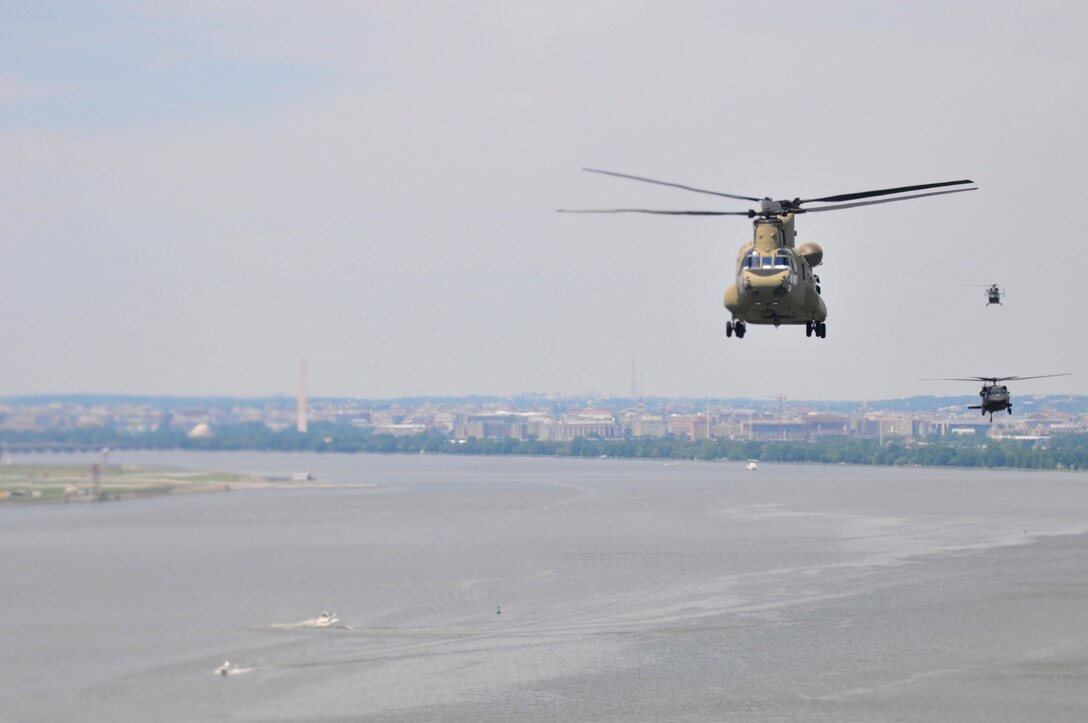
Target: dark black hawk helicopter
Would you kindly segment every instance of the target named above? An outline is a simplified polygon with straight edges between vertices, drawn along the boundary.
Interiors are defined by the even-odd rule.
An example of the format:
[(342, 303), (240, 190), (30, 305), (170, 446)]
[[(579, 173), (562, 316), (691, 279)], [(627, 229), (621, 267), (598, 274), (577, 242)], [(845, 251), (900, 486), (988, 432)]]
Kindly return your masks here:
[(979, 393), (981, 400), (981, 405), (969, 405), (968, 409), (980, 409), (983, 416), (989, 414), (991, 423), (993, 413), (1005, 410), (1011, 415), (1012, 411), (1011, 397), (1006, 386), (997, 382), (1035, 379), (1070, 375), (1071, 373), (1028, 376), (989, 377), (947, 378), (938, 380), (961, 381), (982, 381), (983, 385)]
[[(1004, 296), (1004, 293), (997, 284), (993, 284), (986, 287), (985, 295), (987, 300), (987, 306), (992, 304), (1003, 305), (1002, 300)], [(964, 286), (976, 286), (983, 287), (987, 285), (970, 284)]]

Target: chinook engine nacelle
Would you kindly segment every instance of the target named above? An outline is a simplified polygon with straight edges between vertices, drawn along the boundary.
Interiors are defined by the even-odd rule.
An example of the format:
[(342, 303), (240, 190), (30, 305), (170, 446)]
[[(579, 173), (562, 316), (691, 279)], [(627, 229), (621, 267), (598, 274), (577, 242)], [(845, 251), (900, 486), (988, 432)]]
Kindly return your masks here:
[(810, 267), (816, 267), (822, 263), (823, 253), (822, 247), (818, 244), (813, 242), (806, 242), (799, 247), (798, 251), (806, 260)]

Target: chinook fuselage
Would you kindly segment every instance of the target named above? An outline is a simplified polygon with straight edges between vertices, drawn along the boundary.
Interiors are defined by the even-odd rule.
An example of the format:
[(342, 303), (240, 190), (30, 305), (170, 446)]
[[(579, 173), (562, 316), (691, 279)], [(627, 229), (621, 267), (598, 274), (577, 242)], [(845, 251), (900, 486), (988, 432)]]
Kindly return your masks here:
[(822, 262), (823, 251), (818, 244), (810, 243), (795, 248), (794, 215), (787, 214), (754, 220), (754, 240), (740, 249), (736, 264), (736, 282), (725, 292), (724, 305), (733, 316), (726, 330), (729, 335), (736, 331), (738, 337), (743, 336), (745, 324), (805, 324), (808, 335), (824, 336), (827, 308), (821, 296), (820, 281), (813, 268)]

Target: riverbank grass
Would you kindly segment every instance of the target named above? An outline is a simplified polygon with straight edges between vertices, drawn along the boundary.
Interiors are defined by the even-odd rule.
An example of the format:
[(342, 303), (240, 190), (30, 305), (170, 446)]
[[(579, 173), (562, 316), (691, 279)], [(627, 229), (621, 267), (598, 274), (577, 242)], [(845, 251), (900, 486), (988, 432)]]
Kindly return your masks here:
[(233, 486), (263, 485), (264, 480), (234, 473), (214, 473), (182, 471), (123, 465), (99, 468), (97, 480), (92, 466), (6, 465), (0, 467), (0, 505), (10, 505), (109, 501), (163, 495), (228, 491)]

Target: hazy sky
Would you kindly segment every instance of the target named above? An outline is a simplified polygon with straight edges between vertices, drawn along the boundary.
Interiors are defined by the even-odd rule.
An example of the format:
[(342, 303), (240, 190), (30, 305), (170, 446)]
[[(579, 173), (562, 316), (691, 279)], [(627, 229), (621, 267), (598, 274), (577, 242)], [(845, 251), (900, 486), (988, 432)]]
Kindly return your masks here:
[[(624, 0), (533, 2), (187, 2), (4, 2), (0, 15), (0, 395), (72, 392), (251, 396), (293, 392), (299, 358), (308, 357), (311, 394), (374, 397), (539, 392), (628, 394), (634, 358), (641, 390), (648, 395), (755, 396), (825, 399), (973, 393), (975, 385), (918, 381), (923, 377), (1075, 373), (1071, 378), (1019, 382), (1013, 393), (1088, 393), (1084, 307), (1087, 242), (1080, 205), (1088, 195), (1087, 4), (1070, 2), (776, 2), (639, 2)], [(802, 327), (751, 327), (744, 340), (726, 339), (722, 295), (733, 279), (736, 250), (752, 236), (748, 219), (562, 215), (554, 208), (630, 206), (743, 210), (747, 204), (580, 172), (587, 165), (742, 194), (793, 198), (964, 178), (978, 182), (977, 192), (798, 217), (799, 239), (821, 242), (828, 339), (806, 339)], [(1006, 286), (1007, 306), (986, 308), (981, 283)]]

